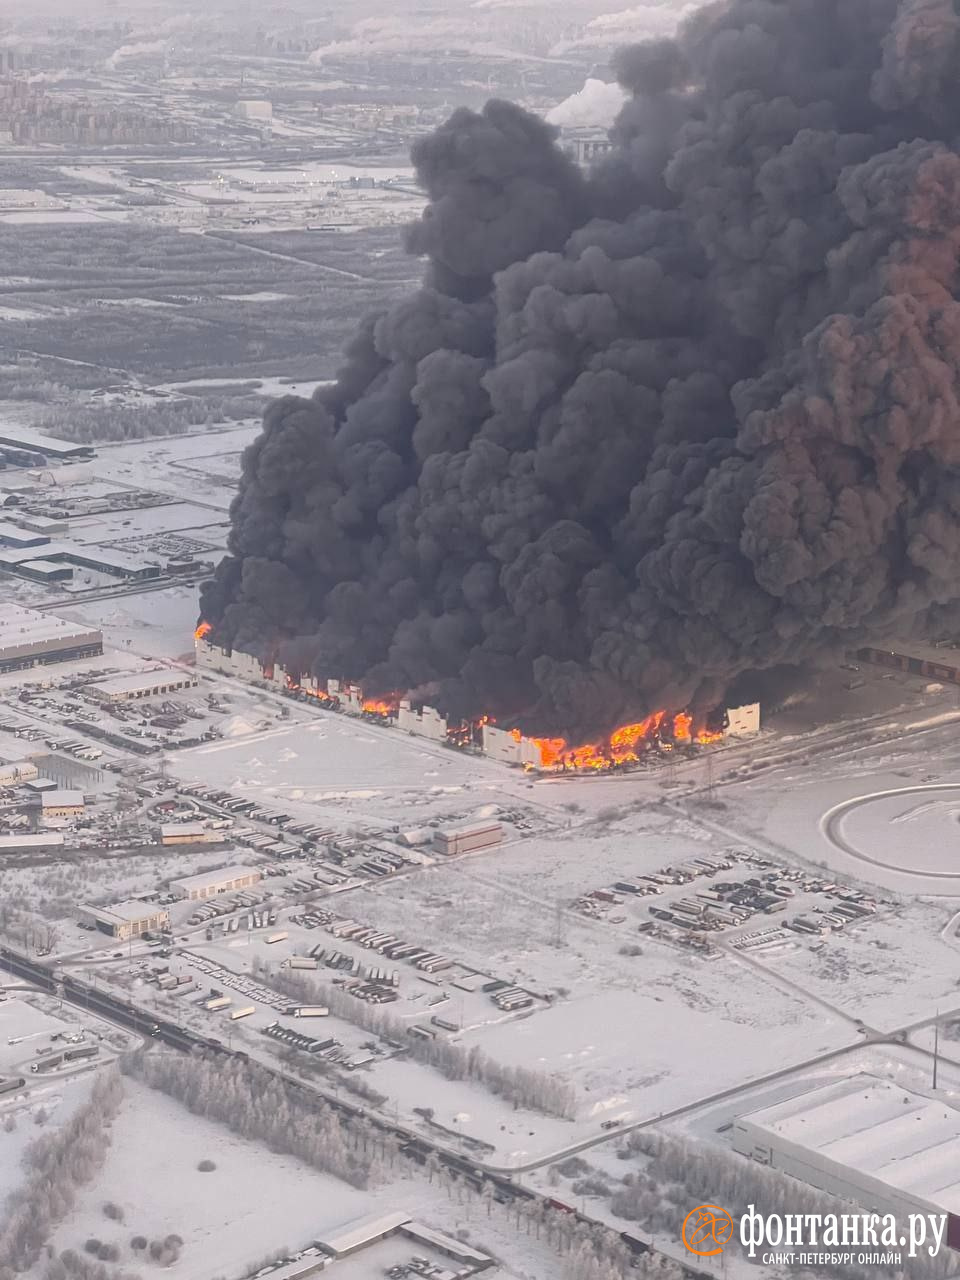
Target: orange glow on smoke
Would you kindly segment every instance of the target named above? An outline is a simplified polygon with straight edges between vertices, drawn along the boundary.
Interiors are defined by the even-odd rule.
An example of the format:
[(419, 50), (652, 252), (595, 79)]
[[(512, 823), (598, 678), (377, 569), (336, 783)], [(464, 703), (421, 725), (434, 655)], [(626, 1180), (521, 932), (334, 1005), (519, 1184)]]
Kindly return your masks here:
[(212, 625), (205, 621), (199, 623), (194, 634), (197, 641), (202, 640), (213, 631)]

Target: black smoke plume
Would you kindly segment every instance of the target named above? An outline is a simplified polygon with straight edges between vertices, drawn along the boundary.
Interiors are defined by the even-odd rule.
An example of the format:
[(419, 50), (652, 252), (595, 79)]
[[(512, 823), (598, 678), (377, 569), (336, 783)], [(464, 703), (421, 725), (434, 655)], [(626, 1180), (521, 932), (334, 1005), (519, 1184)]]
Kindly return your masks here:
[(429, 260), (423, 289), (360, 327), (336, 384), (309, 401), (286, 397), (269, 410), (261, 438), (247, 451), (227, 558), (202, 598), (220, 643), (280, 656), (300, 670), (359, 679), (370, 693), (417, 689), (453, 715), (491, 712), (536, 731), (582, 739), (659, 707), (710, 706), (744, 674), (823, 660), (866, 638), (905, 636), (958, 620), (960, 595), (960, 302), (960, 18), (953, 0), (737, 0), (699, 12), (677, 39), (623, 50), (615, 70), (632, 95), (614, 129), (615, 152), (586, 179), (561, 153), (550, 128), (511, 104), (491, 101), (479, 115), (462, 109), (412, 153), (430, 205), (407, 244)]

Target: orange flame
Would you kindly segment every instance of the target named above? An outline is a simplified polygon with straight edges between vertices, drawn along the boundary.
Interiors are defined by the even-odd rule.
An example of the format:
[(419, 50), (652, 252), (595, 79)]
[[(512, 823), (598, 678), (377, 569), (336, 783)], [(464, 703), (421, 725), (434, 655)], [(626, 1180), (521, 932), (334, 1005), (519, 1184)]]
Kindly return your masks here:
[[(657, 711), (642, 721), (621, 726), (602, 742), (571, 746), (563, 738), (532, 739), (539, 751), (541, 768), (600, 771), (639, 761), (641, 752), (657, 743), (662, 751), (673, 750), (676, 744), (686, 745), (692, 742), (702, 745), (723, 741), (723, 733), (704, 729), (693, 733), (693, 717), (687, 712), (676, 713), (670, 720), (665, 711)], [(672, 728), (672, 735), (660, 736), (662, 729)], [(513, 731), (516, 740), (521, 740), (518, 731)]]
[(213, 629), (211, 624), (205, 621), (201, 621), (197, 627), (194, 634), (197, 641), (205, 639), (205, 637), (211, 633)]
[[(675, 713), (671, 718), (666, 711), (656, 711), (641, 721), (620, 726), (601, 742), (572, 745), (562, 738), (530, 738), (539, 753), (539, 764), (524, 766), (547, 770), (602, 771), (640, 761), (641, 755), (655, 747), (664, 752), (673, 751), (677, 745), (709, 745), (724, 741), (724, 732), (701, 727), (694, 732), (694, 718), (687, 712)], [(494, 722), (493, 717), (483, 716), (475, 720), (461, 722), (447, 727), (447, 741), (452, 745), (463, 748), (478, 744), (478, 732), (483, 725)], [(382, 698), (368, 698), (361, 701), (362, 711), (367, 714), (392, 719), (398, 711), (402, 694), (389, 694)], [(323, 706), (339, 710), (339, 699), (320, 689), (300, 685), (294, 678), (287, 676), (286, 685), (288, 689), (317, 700)], [(524, 742), (524, 735), (518, 727), (507, 731), (516, 743)], [(202, 623), (197, 629), (197, 638), (203, 638), (211, 629), (210, 624)]]
[(367, 713), (385, 716), (391, 716), (395, 714), (397, 709), (397, 703), (384, 700), (366, 699), (362, 703), (362, 710)]

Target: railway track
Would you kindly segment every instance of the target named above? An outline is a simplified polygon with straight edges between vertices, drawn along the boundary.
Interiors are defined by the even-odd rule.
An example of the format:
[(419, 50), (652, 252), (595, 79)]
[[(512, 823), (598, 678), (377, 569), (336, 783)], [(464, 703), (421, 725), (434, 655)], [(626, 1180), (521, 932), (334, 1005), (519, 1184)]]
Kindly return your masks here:
[[(602, 1222), (520, 1184), (507, 1175), (488, 1171), (469, 1159), (429, 1141), (419, 1133), (324, 1092), (281, 1069), (257, 1061), (257, 1065), (280, 1080), (295, 1094), (312, 1095), (349, 1119), (363, 1119), (382, 1132), (400, 1139), (402, 1153), (422, 1165), (433, 1155), (445, 1167), (477, 1186), (488, 1183), (503, 1203), (518, 1199), (538, 1202), (556, 1211), (568, 1214), (596, 1229), (607, 1231), (628, 1245), (634, 1255), (645, 1254), (662, 1258), (664, 1265), (676, 1262), (630, 1233), (621, 1233)], [(158, 1020), (145, 1010), (4, 946), (0, 946), (0, 967), (50, 994), (59, 995), (64, 1001), (93, 1012), (127, 1030), (178, 1051), (250, 1061), (247, 1054), (229, 1048), (215, 1038), (205, 1037), (165, 1020)], [(686, 1280), (716, 1280), (712, 1275), (679, 1263)]]

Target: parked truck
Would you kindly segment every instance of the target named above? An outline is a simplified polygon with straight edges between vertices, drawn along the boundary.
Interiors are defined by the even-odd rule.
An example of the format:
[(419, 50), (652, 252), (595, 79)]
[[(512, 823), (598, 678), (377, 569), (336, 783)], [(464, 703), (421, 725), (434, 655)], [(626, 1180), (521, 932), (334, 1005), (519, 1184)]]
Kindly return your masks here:
[(247, 1017), (255, 1013), (256, 1011), (256, 1007), (251, 1005), (232, 1010), (229, 1016), (231, 1020), (235, 1020)]
[(227, 996), (217, 996), (206, 1000), (203, 1004), (203, 1008), (208, 1011), (218, 1011), (226, 1008), (232, 1004), (232, 998)]
[(287, 1010), (287, 1015), (299, 1018), (306, 1017), (325, 1017), (329, 1015), (329, 1008), (322, 1006), (294, 1006)]

